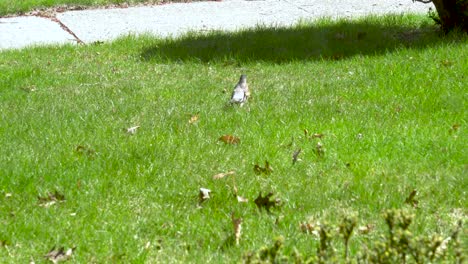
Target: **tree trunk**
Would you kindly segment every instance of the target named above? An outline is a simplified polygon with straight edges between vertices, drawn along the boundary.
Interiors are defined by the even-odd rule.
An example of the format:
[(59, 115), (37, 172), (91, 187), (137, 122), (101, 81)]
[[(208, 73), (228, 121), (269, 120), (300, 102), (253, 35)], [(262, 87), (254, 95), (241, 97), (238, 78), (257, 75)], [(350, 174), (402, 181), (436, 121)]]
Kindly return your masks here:
[(468, 33), (468, 0), (432, 0), (435, 7), (439, 16), (439, 21), (441, 25), (443, 30), (446, 32), (450, 31), (456, 28)]

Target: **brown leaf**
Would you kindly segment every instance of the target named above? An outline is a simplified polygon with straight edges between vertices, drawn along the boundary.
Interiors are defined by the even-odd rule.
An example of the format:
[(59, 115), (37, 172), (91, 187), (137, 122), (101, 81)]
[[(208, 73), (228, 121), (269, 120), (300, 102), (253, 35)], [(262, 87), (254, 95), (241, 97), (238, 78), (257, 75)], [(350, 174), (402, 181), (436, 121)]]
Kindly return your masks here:
[(76, 145), (75, 151), (80, 154), (84, 154), (90, 157), (94, 156), (95, 152), (95, 150), (87, 146), (79, 145), (77, 147)]
[(191, 116), (190, 121), (189, 119), (189, 124), (193, 124), (199, 120), (199, 116), (200, 117), (198, 113), (196, 114)]
[(324, 134), (320, 133), (314, 133), (312, 136), (312, 138), (323, 138), (324, 136)]
[(300, 147), (299, 149), (294, 152), (292, 158), (293, 165), (297, 162), (299, 154), (300, 154), (302, 150), (301, 149)]
[(454, 63), (448, 60), (442, 60), (441, 63), (443, 66), (448, 67), (452, 66), (453, 64)]
[(325, 151), (321, 142), (317, 142), (316, 147), (316, 152), (317, 156), (322, 157), (324, 155)]
[(59, 262), (68, 260), (72, 255), (75, 248), (71, 248), (66, 251), (65, 253), (64, 248), (65, 247), (61, 247), (57, 249), (55, 249), (55, 245), (44, 257), (50, 261), (55, 264)]
[(219, 140), (227, 144), (236, 144), (240, 143), (240, 138), (232, 135), (224, 135), (220, 137)]
[(311, 135), (310, 135), (308, 130), (306, 129), (302, 130), (304, 131), (304, 134), (306, 139), (319, 138), (323, 138), (324, 136), (324, 134), (322, 133), (315, 133)]
[(235, 171), (228, 171), (230, 172), (220, 173), (219, 173), (213, 176), (213, 179), (220, 179), (225, 177), (231, 175), (235, 174)]
[(270, 165), (268, 161), (265, 161), (265, 167), (261, 167), (260, 165), (256, 164), (254, 166), (254, 172), (257, 174), (264, 174), (268, 175), (272, 173), (273, 172), (273, 168)]
[(359, 233), (364, 234), (368, 234), (374, 230), (375, 226), (371, 224), (365, 224), (367, 225), (358, 227), (358, 229)]
[(58, 202), (62, 202), (65, 201), (65, 196), (57, 191), (56, 191), (53, 193), (48, 192), (47, 196), (43, 197), (38, 196), (39, 204), (39, 206), (45, 207), (49, 207), (52, 205), (53, 205)]
[(315, 223), (311, 222), (302, 222), (304, 223), (300, 223), (300, 228), (303, 233), (317, 235), (315, 236), (319, 236), (320, 227), (320, 223), (319, 222)]
[(418, 206), (419, 201), (415, 199), (415, 198), (417, 194), (417, 190), (414, 189), (405, 200), (405, 203), (410, 205), (414, 207), (415, 208), (419, 207)]
[(271, 200), (270, 199), (273, 195), (273, 193), (269, 192), (266, 196), (262, 197), (261, 191), (258, 196), (254, 201), (254, 202), (257, 206), (260, 209), (265, 208), (267, 212), (271, 213), (270, 212), (270, 208), (273, 207), (274, 207), (280, 204), (280, 200), (279, 199)]
[(235, 218), (234, 213), (231, 213), (231, 218), (234, 230), (234, 235), (236, 243), (236, 245), (239, 245), (240, 235), (241, 237), (241, 231), (242, 227), (241, 226), (243, 219), (241, 218)]

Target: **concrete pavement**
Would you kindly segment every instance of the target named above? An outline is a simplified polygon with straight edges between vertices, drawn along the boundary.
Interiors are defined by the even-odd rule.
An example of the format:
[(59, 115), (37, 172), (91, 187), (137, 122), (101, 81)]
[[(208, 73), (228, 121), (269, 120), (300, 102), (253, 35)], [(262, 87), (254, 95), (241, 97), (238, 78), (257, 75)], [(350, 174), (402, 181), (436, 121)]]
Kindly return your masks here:
[(180, 35), (188, 31), (204, 31), (217, 29), (226, 30), (234, 30), (259, 25), (279, 25), (284, 26), (291, 25), (302, 19), (316, 19), (321, 17), (346, 18), (371, 14), (408, 13), (426, 13), (433, 4), (414, 3), (410, 0), (267, 0), (224, 0), (220, 1), (166, 4), (162, 5), (104, 9), (92, 9), (57, 13), (49, 17), (27, 16), (0, 18), (0, 50), (26, 47), (31, 45), (73, 43), (81, 42), (88, 43), (96, 41), (108, 41), (123, 35), (148, 33), (163, 37)]

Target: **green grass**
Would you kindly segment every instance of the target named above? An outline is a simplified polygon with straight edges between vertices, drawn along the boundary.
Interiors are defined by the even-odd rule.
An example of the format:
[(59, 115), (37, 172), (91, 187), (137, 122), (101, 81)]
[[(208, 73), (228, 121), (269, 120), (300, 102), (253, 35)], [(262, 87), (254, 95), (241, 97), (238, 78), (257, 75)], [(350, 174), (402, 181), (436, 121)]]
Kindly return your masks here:
[[(359, 225), (373, 224), (377, 228), (369, 234), (351, 238), (352, 256), (360, 247), (361, 243), (386, 232), (382, 214), (386, 209), (409, 207), (403, 203), (413, 189), (418, 191), (419, 209), (412, 209), (416, 215), (412, 230), (415, 234), (448, 236), (458, 218), (467, 218), (467, 142), (466, 125), (468, 49), (466, 36), (454, 35), (442, 37), (427, 18), (416, 16), (390, 16), (350, 21), (303, 23), (293, 28), (283, 29), (260, 28), (233, 33), (216, 32), (204, 35), (191, 34), (178, 39), (157, 39), (150, 37), (126, 37), (111, 43), (82, 46), (39, 47), (0, 52), (0, 222), (3, 227), (0, 231), (0, 263), (24, 263), (32, 259), (39, 262), (52, 246), (78, 247), (73, 257), (77, 263), (171, 263), (238, 262), (245, 252), (269, 245), (274, 237), (285, 236), (285, 251), (296, 248), (305, 254), (315, 254), (318, 241), (313, 236), (302, 233), (299, 224), (310, 219), (339, 223), (343, 215), (358, 214)], [(231, 90), (241, 74), (246, 72), (253, 96), (243, 108), (226, 106)], [(270, 214), (257, 210), (253, 200), (261, 193), (271, 192), (283, 203)], [(65, 195), (65, 201), (46, 208), (38, 206), (38, 198), (56, 190)], [(242, 236), (238, 247), (229, 243), (233, 232), (230, 213), (243, 218)], [(235, 170), (235, 184), (240, 195), (249, 198), (249, 203), (238, 203), (233, 196), (233, 176), (213, 181), (212, 175)], [(253, 170), (255, 164), (263, 165), (267, 159), (274, 170), (271, 175), (256, 175)], [(239, 145), (227, 145), (217, 140), (223, 134), (232, 134), (242, 139)], [(212, 189), (212, 198), (198, 206), (199, 187)], [(322, 139), (305, 139), (304, 130), (325, 135)], [(315, 147), (320, 140), (326, 151), (322, 157), (316, 156)], [(129, 135), (122, 130), (135, 125), (142, 126), (135, 135)], [(292, 166), (292, 153), (299, 148), (303, 149), (298, 162)], [(190, 117), (198, 112), (200, 117), (197, 123), (189, 124)], [(86, 151), (77, 151), (78, 146), (86, 147)]]
[(50, 8), (60, 6), (86, 6), (93, 7), (97, 6), (118, 5), (125, 4), (132, 5), (145, 3), (150, 4), (157, 4), (171, 2), (189, 2), (186, 0), (0, 0), (0, 16), (1, 16), (19, 13), (24, 13), (35, 9)]

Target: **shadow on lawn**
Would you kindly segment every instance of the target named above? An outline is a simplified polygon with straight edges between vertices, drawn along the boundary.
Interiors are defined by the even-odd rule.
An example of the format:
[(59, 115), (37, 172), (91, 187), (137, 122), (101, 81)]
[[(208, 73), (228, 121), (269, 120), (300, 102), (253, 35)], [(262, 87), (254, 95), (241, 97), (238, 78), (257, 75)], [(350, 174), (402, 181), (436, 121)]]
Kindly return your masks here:
[(445, 40), (440, 31), (430, 21), (413, 27), (404, 24), (406, 16), (389, 16), (384, 19), (368, 18), (354, 21), (322, 21), (315, 24), (303, 23), (291, 28), (277, 28), (260, 27), (239, 32), (220, 32), (201, 34), (192, 33), (176, 39), (167, 39), (159, 40), (151, 46), (145, 48), (142, 52), (142, 60), (175, 61), (197, 61), (204, 62), (234, 60), (238, 62), (261, 61), (280, 63), (301, 60), (338, 60), (347, 58), (357, 55), (376, 55), (385, 53), (402, 47), (419, 49), (434, 45)]

